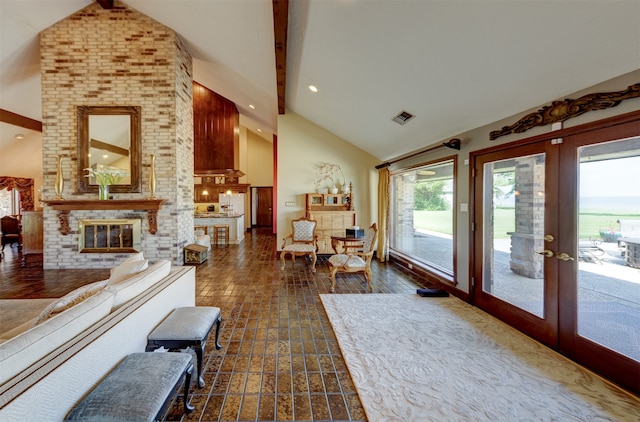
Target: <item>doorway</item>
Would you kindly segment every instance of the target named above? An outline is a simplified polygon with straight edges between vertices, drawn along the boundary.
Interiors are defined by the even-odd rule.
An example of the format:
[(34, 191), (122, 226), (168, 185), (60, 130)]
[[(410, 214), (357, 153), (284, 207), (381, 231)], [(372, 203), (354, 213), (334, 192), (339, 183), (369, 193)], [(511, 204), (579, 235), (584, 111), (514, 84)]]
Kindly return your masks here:
[(632, 113), (623, 121), (564, 130), (555, 138), (541, 137), (472, 154), (474, 173), (473, 188), (474, 212), (472, 297), (474, 304), (543, 343), (638, 394), (640, 390), (640, 260), (636, 265), (634, 251), (635, 227), (640, 228), (640, 120), (640, 113)]
[(252, 215), (256, 217), (252, 220), (252, 225), (258, 227), (272, 227), (273, 221), (273, 206), (272, 208), (273, 200), (272, 196), (273, 194), (273, 187), (251, 187), (252, 195)]

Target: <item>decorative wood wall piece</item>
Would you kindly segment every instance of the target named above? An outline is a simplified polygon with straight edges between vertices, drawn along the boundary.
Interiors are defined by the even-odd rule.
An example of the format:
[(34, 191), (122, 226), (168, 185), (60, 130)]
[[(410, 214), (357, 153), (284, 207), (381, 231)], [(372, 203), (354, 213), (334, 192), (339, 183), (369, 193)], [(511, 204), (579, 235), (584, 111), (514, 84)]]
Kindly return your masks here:
[(9, 191), (15, 189), (19, 191), (21, 195), (21, 206), (24, 211), (30, 211), (34, 210), (34, 179), (30, 178), (24, 178), (0, 176), (0, 190), (7, 188)]
[(145, 199), (141, 200), (48, 200), (42, 201), (53, 209), (58, 211), (58, 218), (60, 226), (59, 232), (63, 235), (67, 235), (70, 231), (68, 217), (71, 210), (141, 210), (147, 212), (150, 234), (156, 234), (157, 230), (157, 215), (161, 205), (167, 200), (161, 199)]
[(640, 97), (640, 83), (637, 83), (624, 90), (614, 92), (589, 94), (576, 99), (566, 99), (563, 101), (555, 101), (550, 105), (544, 107), (536, 112), (528, 114), (514, 124), (509, 126), (505, 126), (499, 130), (490, 132), (490, 140), (494, 140), (502, 136), (513, 133), (522, 133), (536, 126), (541, 126), (557, 122), (562, 122), (571, 118), (576, 117), (590, 111), (610, 108), (619, 105), (621, 101), (632, 98)]

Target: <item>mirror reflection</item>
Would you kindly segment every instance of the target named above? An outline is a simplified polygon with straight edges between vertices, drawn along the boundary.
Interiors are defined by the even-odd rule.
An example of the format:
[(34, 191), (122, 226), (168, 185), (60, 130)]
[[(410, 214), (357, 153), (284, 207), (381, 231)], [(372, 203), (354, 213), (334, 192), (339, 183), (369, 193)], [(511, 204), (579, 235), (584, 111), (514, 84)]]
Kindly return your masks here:
[[(131, 140), (131, 130), (129, 122), (130, 117), (125, 115), (89, 115), (89, 168), (96, 170), (105, 169), (115, 169), (120, 170), (120, 174), (125, 175), (119, 180), (115, 180), (113, 184), (122, 185), (129, 185), (131, 182), (131, 156), (130, 152)], [(95, 178), (90, 178), (90, 184), (97, 184)]]
[(140, 192), (140, 107), (116, 106), (78, 106), (78, 192), (98, 192), (98, 182), (94, 176), (87, 177), (90, 168), (93, 173), (104, 171), (110, 174), (110, 192)]

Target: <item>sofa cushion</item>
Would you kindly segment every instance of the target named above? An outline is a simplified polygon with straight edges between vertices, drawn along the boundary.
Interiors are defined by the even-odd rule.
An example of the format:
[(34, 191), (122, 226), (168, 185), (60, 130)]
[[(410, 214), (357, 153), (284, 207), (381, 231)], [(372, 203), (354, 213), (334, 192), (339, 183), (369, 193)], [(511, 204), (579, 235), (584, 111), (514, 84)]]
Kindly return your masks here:
[(129, 278), (138, 273), (148, 268), (148, 260), (144, 259), (136, 260), (138, 259), (130, 261), (126, 260), (115, 268), (112, 268), (109, 280), (109, 285), (113, 284), (118, 283)]
[(72, 307), (103, 290), (107, 285), (108, 280), (104, 280), (85, 285), (80, 287), (51, 303), (32, 321), (32, 328), (45, 321), (54, 315), (64, 311)]
[(103, 291), (52, 317), (46, 321), (14, 337), (0, 345), (0, 385), (25, 370), (31, 368), (35, 362), (57, 348), (67, 343), (74, 337), (99, 320), (110, 313), (114, 294)]
[(171, 263), (167, 260), (161, 260), (150, 266), (145, 270), (134, 275), (118, 283), (113, 284), (109, 284), (105, 290), (114, 293), (113, 309), (117, 309), (125, 303), (134, 298), (149, 288), (168, 275), (171, 269)]
[(115, 267), (111, 268), (110, 273), (111, 275), (120, 266), (131, 262), (144, 260), (143, 252), (139, 252), (127, 258), (119, 265)]

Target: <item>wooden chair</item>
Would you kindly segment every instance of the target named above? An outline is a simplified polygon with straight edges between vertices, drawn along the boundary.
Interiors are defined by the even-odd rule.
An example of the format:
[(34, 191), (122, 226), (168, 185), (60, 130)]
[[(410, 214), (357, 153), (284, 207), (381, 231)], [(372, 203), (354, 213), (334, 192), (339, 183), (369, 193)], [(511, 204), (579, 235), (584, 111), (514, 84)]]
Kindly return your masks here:
[(20, 222), (18, 218), (11, 216), (5, 216), (0, 219), (0, 230), (2, 233), (1, 237), (2, 249), (3, 251), (5, 244), (10, 244), (17, 243), (20, 248), (20, 239), (21, 235)]
[[(312, 259), (312, 272), (316, 271), (315, 267), (317, 260), (316, 252), (318, 248), (317, 243), (318, 236), (315, 233), (317, 222), (313, 220), (303, 217), (292, 221), (292, 233), (287, 236), (283, 239), (282, 250), (280, 255), (281, 263), (281, 270), (285, 269), (285, 255), (290, 253), (293, 265), (295, 265), (295, 257), (299, 255), (304, 256), (310, 256)], [(287, 245), (289, 238), (292, 242)]]
[(365, 232), (362, 250), (346, 254), (336, 254), (331, 256), (328, 262), (332, 284), (329, 292), (335, 292), (335, 276), (337, 272), (350, 273), (355, 273), (360, 272), (364, 274), (364, 277), (368, 284), (370, 291), (374, 291), (371, 284), (372, 275), (370, 265), (376, 244), (377, 236), (377, 228), (374, 222)]

